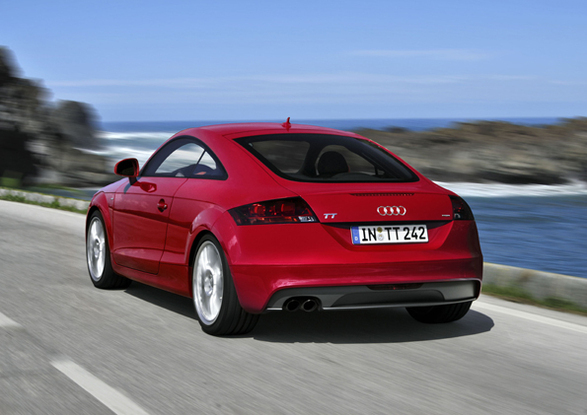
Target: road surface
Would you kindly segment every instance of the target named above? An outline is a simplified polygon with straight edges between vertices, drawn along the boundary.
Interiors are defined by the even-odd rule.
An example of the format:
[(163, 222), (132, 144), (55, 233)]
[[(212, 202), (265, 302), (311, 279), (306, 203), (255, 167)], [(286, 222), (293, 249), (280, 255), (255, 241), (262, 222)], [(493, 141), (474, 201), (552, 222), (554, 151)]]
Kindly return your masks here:
[(587, 415), (587, 318), (482, 297), (463, 320), (447, 325), (425, 325), (412, 320), (403, 309), (309, 313), (274, 313), (264, 315), (253, 332), (246, 336), (219, 338), (206, 335), (199, 328), (191, 300), (135, 283), (125, 290), (104, 291), (93, 288), (84, 263), (84, 215), (10, 202), (0, 201), (0, 414), (150, 414), (570, 414)]

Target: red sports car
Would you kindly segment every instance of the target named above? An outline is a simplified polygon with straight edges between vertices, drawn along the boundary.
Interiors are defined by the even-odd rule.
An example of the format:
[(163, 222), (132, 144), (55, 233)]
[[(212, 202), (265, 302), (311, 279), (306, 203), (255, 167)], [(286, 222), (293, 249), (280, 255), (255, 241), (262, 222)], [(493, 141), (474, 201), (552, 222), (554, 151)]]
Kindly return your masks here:
[(457, 195), (431, 182), (395, 155), (370, 140), (353, 133), (312, 126), (286, 123), (252, 123), (217, 125), (184, 130), (171, 137), (151, 157), (140, 171), (136, 158), (118, 161), (114, 173), (126, 177), (97, 191), (88, 209), (86, 230), (87, 263), (92, 282), (98, 288), (123, 288), (133, 280), (192, 298), (203, 331), (215, 335), (244, 333), (253, 329), (261, 313), (275, 310), (302, 311), (351, 309), (381, 307), (406, 307), (410, 315), (422, 323), (444, 323), (462, 318), (481, 291), (482, 259), (476, 224), (469, 206)]

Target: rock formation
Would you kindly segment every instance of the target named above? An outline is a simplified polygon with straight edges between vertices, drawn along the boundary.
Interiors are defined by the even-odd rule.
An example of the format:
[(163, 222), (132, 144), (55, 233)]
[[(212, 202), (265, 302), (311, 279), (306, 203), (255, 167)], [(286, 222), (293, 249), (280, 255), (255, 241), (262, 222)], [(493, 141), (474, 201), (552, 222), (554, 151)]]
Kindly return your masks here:
[(1, 184), (24, 185), (42, 182), (72, 186), (86, 186), (99, 185), (111, 181), (112, 176), (106, 172), (107, 161), (105, 157), (97, 155), (87, 150), (98, 150), (100, 146), (95, 127), (95, 117), (93, 109), (85, 104), (69, 101), (61, 101), (55, 104), (48, 101), (48, 91), (35, 81), (19, 77), (19, 72), (8, 49), (0, 46), (0, 176)]
[(387, 131), (371, 130), (362, 130), (357, 132), (379, 143), (394, 152), (429, 178), (442, 181), (477, 182), (498, 182), (514, 184), (559, 184), (574, 180), (587, 181), (587, 118), (567, 119), (556, 125), (530, 127), (502, 122), (483, 121), (474, 123), (460, 123), (451, 128), (447, 128), (418, 132), (392, 128)]

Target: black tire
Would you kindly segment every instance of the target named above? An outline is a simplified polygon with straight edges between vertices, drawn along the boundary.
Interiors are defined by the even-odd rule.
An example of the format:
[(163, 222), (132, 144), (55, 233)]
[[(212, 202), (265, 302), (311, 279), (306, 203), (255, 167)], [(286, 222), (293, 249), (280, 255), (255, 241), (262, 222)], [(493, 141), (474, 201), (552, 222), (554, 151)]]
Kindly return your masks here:
[(411, 317), (420, 322), (430, 324), (447, 323), (455, 321), (460, 319), (466, 315), (472, 303), (471, 301), (462, 303), (443, 305), (424, 307), (410, 307), (406, 308)]
[(224, 252), (216, 238), (211, 235), (205, 235), (200, 242), (192, 262), (192, 289), (194, 305), (202, 330), (211, 335), (235, 335), (248, 333), (254, 328), (260, 316), (248, 313), (241, 307)]
[(95, 287), (103, 289), (120, 289), (128, 287), (131, 283), (131, 280), (116, 273), (112, 270), (108, 239), (105, 228), (103, 218), (100, 212), (96, 210), (91, 215), (88, 221), (86, 232), (86, 262), (91, 280)]

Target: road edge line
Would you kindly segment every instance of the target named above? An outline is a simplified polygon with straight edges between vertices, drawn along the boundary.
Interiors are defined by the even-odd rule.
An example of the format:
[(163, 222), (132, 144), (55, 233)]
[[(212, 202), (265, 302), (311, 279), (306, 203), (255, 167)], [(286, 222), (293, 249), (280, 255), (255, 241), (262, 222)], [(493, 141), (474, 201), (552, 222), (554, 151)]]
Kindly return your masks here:
[(486, 303), (475, 302), (473, 305), (473, 309), (478, 309), (497, 312), (531, 321), (537, 322), (548, 325), (587, 334), (587, 326), (583, 326), (578, 324), (573, 323), (548, 317), (500, 306)]

